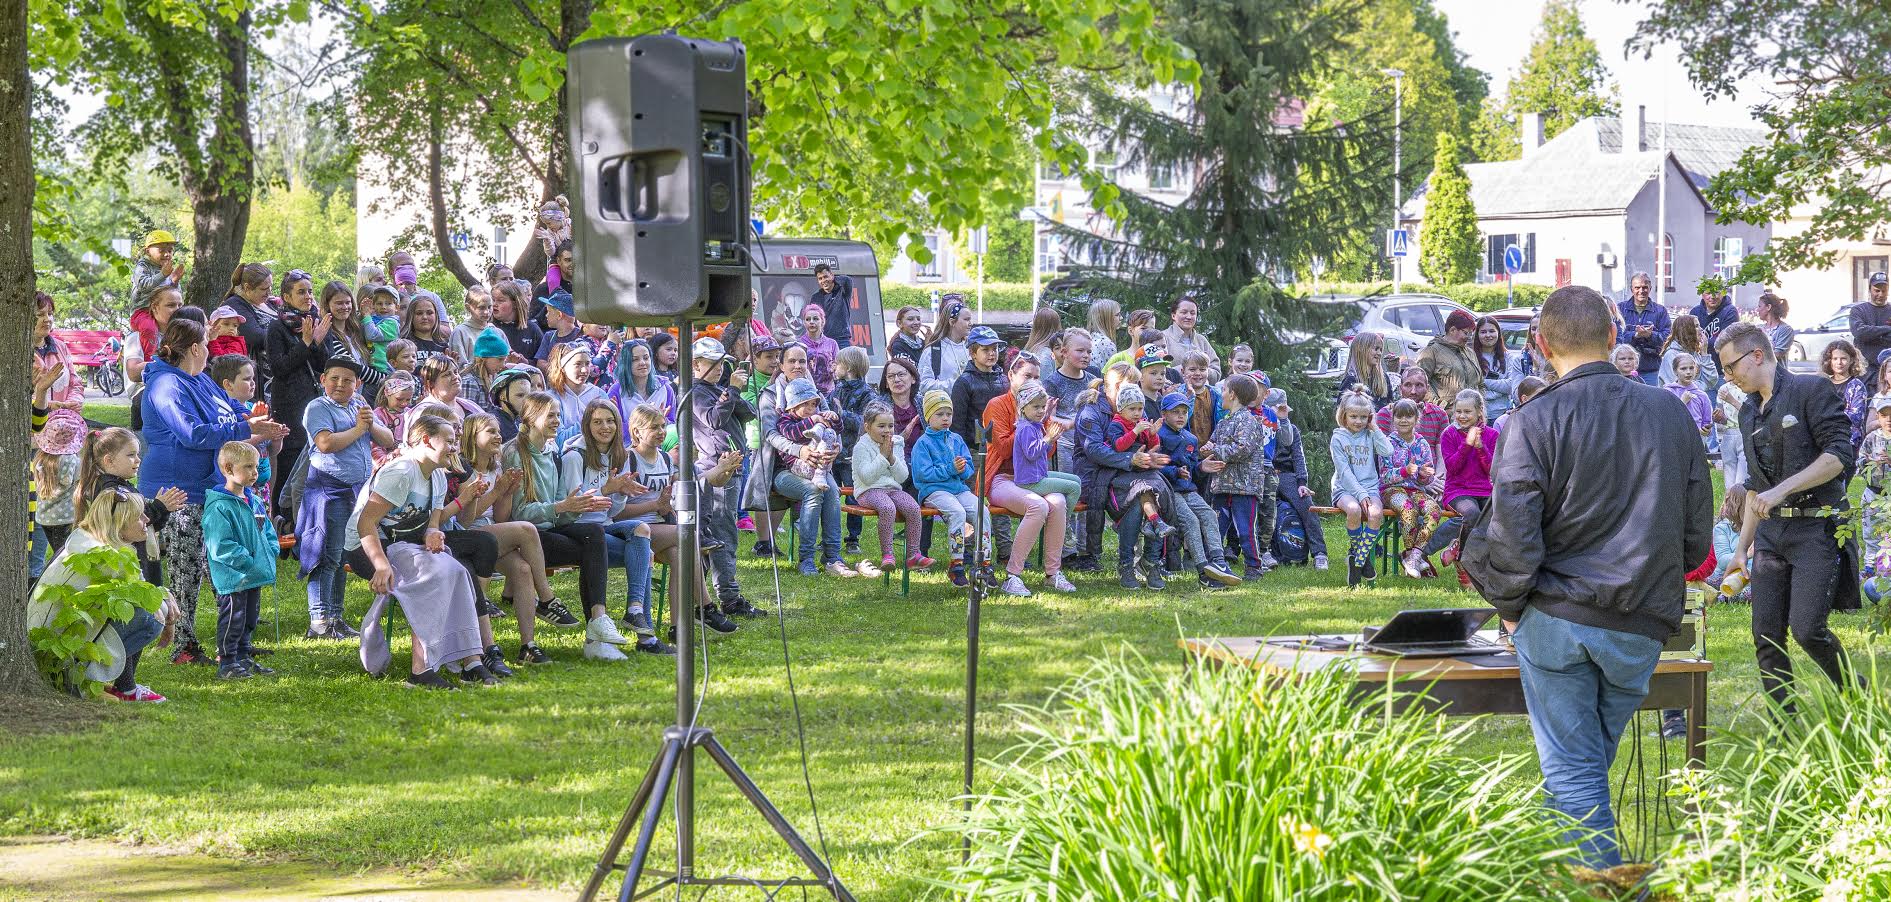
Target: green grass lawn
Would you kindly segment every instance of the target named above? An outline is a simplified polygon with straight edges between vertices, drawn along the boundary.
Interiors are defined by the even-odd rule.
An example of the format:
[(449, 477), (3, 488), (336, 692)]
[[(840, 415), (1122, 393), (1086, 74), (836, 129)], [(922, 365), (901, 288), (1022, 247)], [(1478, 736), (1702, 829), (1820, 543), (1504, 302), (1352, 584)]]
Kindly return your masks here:
[[(166, 706), (114, 707), (102, 722), (76, 731), (0, 739), (0, 833), (62, 832), (190, 845), (218, 854), (299, 858), (347, 871), (384, 866), (569, 888), (583, 882), (673, 713), (671, 661), (640, 657), (615, 665), (582, 660), (576, 631), (543, 630), (541, 642), (557, 660), (498, 688), (438, 694), (363, 676), (352, 645), (306, 641), (301, 588), (286, 565), (258, 633), (280, 675), (225, 685), (208, 668), (175, 666), (154, 654), (140, 678), (172, 699)], [(910, 598), (872, 582), (782, 575), (783, 618), (745, 622), (740, 633), (711, 641), (701, 716), (810, 842), (816, 835), (801, 774), (779, 630), (786, 628), (806, 730), (810, 772), (832, 865), (861, 899), (906, 900), (934, 894), (924, 881), (956, 860), (956, 843), (933, 832), (958, 812), (965, 647), (965, 601), (939, 573), (917, 579)], [(1357, 630), (1400, 609), (1464, 603), (1453, 582), (1382, 579), (1376, 588), (1347, 592), (1342, 573), (1292, 567), (1231, 591), (1203, 594), (1181, 580), (1166, 592), (1125, 593), (1103, 577), (1081, 578), (1079, 595), (993, 600), (985, 607), (979, 729), (981, 755), (999, 755), (1021, 738), (1011, 705), (1038, 705), (1096, 656), (1128, 650), (1179, 668), (1178, 636)], [(704, 758), (700, 787), (698, 872), (786, 876), (799, 870), (784, 848)], [(1744, 606), (1710, 611), (1710, 725), (1725, 726), (1752, 708), (1757, 682)], [(1528, 726), (1519, 716), (1482, 720), (1469, 741), (1475, 755), (1529, 754)], [(773, 609), (769, 568), (745, 558), (740, 578), (749, 596)], [(1862, 645), (1862, 616), (1839, 615), (1833, 624), (1850, 648)], [(356, 619), (370, 601), (365, 580), (350, 581), (348, 611)], [(576, 598), (575, 575), (556, 581), (561, 598)], [(215, 609), (200, 604), (199, 628), (210, 635)], [(498, 622), (502, 645), (517, 646), (511, 622)], [(396, 670), (405, 670), (405, 635), (396, 644)], [(667, 817), (657, 863), (668, 859)], [(612, 598), (622, 598), (622, 570), (614, 574)], [(1329, 522), (1329, 543), (1344, 534)], [(280, 609), (281, 641), (271, 624)]]

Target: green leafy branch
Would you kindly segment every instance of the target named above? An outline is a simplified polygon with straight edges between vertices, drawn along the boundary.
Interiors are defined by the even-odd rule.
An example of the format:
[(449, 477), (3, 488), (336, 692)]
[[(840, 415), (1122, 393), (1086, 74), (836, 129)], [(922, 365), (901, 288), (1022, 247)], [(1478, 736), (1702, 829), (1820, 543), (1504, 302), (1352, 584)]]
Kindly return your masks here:
[(105, 644), (94, 639), (109, 622), (128, 622), (138, 609), (156, 613), (163, 603), (163, 589), (141, 579), (135, 553), (129, 548), (100, 547), (66, 557), (64, 562), (72, 576), (72, 582), (39, 584), (35, 600), (52, 605), (55, 612), (47, 625), (30, 629), (28, 637), (41, 673), (59, 689), (95, 698), (103, 685), (86, 677), (85, 666), (110, 660)]

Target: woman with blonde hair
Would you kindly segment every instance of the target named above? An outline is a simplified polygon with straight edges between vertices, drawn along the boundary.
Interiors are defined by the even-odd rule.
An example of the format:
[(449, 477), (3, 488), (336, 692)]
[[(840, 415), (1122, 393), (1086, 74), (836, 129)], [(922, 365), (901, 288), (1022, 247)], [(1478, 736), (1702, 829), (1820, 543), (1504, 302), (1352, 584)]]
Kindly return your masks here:
[(502, 448), (501, 469), (523, 471), (515, 489), (495, 505), (494, 520), (525, 520), (537, 529), (545, 563), (551, 567), (578, 566), (581, 601), (589, 620), (578, 619), (555, 597), (538, 601), (538, 617), (560, 628), (586, 625), (585, 656), (605, 660), (625, 660), (624, 654), (616, 648), (626, 642), (607, 614), (608, 569), (603, 528), (595, 523), (581, 523), (578, 518), (586, 513), (610, 510), (611, 500), (594, 492), (562, 493), (557, 450), (553, 443), (561, 428), (561, 403), (551, 394), (533, 391), (523, 402), (516, 437)]
[(580, 341), (558, 345), (553, 349), (546, 371), (547, 390), (559, 401), (563, 425), (556, 440), (560, 448), (579, 433), (586, 409), (595, 402), (609, 403), (605, 391), (591, 382), (592, 368), (592, 352), (589, 343)]
[(1339, 396), (1343, 397), (1354, 388), (1362, 389), (1373, 404), (1375, 410), (1383, 408), (1397, 399), (1397, 381), (1385, 366), (1384, 339), (1381, 333), (1367, 331), (1356, 334), (1349, 343), (1348, 363), (1339, 387)]
[[(34, 588), (27, 612), (28, 629), (49, 626), (59, 612), (59, 606), (51, 597), (55, 588), (81, 590), (89, 586), (90, 578), (72, 567), (72, 558), (103, 547), (122, 551), (122, 570), (113, 569), (113, 578), (135, 578), (140, 568), (133, 546), (151, 540), (144, 499), (133, 490), (114, 486), (94, 496), (61, 551), (49, 562)], [(167, 699), (135, 680), (142, 651), (156, 641), (161, 647), (166, 641), (163, 635), (182, 615), (167, 592), (156, 613), (133, 605), (129, 619), (111, 621), (93, 626), (91, 640), (98, 641), (111, 629), (122, 652), (113, 662), (102, 662), (107, 669), (118, 666), (116, 673), (109, 673), (106, 694), (121, 701), (159, 703)], [(113, 640), (104, 639), (109, 651)]]
[(1062, 323), (1057, 311), (1049, 307), (1040, 307), (1034, 312), (1030, 334), (1020, 351), (1034, 356), (1038, 361), (1041, 370), (1045, 372), (1055, 369), (1053, 340), (1062, 332)]
[(1120, 305), (1116, 301), (1107, 298), (1095, 300), (1090, 304), (1086, 318), (1086, 327), (1092, 337), (1092, 360), (1107, 360), (1117, 353), (1116, 335), (1121, 324)]

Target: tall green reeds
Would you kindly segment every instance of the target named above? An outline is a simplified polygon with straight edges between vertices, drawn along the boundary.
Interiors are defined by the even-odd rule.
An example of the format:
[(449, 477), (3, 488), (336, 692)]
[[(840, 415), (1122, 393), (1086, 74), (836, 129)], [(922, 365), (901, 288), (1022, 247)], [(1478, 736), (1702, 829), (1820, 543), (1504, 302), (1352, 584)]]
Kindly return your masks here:
[(1457, 751), (1466, 724), (1419, 711), (1392, 714), (1390, 692), (1355, 700), (1353, 679), (1346, 674), (1312, 675), (1296, 683), (1263, 682), (1245, 669), (1199, 667), (1171, 676), (1135, 659), (1101, 662), (1043, 708), (1026, 711), (1026, 741), (1002, 762), (995, 788), (964, 827), (974, 845), (970, 863), (954, 872), (952, 886), (970, 900), (1434, 900), (1438, 902), (1586, 899), (1560, 863), (1573, 852), (1561, 837), (1566, 823), (1537, 804), (1533, 773), (1514, 779), (1531, 760), (1513, 755), (1494, 762), (1467, 758)]
[(1754, 719), (1752, 729), (1716, 736), (1717, 766), (1711, 771), (1680, 773), (1677, 791), (1688, 814), (1685, 833), (1667, 855), (1653, 883), (1673, 897), (1690, 900), (1818, 900), (1822, 902), (1883, 902), (1891, 899), (1891, 675), (1879, 671), (1870, 648), (1853, 653), (1864, 677), (1864, 689), (1841, 690), (1803, 661), (1793, 685), (1794, 712), (1768, 708), (1771, 717)]

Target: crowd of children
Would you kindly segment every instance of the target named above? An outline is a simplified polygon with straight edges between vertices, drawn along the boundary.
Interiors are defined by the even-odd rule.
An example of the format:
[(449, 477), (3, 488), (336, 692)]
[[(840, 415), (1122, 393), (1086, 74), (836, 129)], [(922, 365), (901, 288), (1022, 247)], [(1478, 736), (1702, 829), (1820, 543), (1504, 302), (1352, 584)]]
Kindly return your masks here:
[[(1207, 590), (1257, 579), (1285, 561), (1328, 567), (1302, 429), (1286, 394), (1253, 368), (1253, 350), (1235, 344), (1223, 360), (1192, 326), (1197, 300), (1178, 299), (1176, 323), (1160, 331), (1153, 313), (1099, 302), (1078, 329), (1041, 310), (1025, 348), (1012, 348), (953, 295), (942, 298), (929, 326), (923, 309), (902, 308), (876, 383), (868, 350), (837, 343), (820, 305), (688, 336), (579, 323), (573, 273), (556, 270), (544, 294), (499, 266), (468, 293), (457, 323), (435, 296), (411, 284), (410, 261), (390, 260), (394, 283), (367, 266), (356, 288), (330, 282), (317, 305), (306, 273), (289, 272), (275, 298), (268, 268), (250, 263), (233, 275), (231, 300), (206, 319), (174, 305), (180, 269), (157, 234), (139, 263), (140, 323), (156, 375), (206, 373), (203, 406), (216, 428), (190, 440), (215, 466), (152, 480), (140, 434), (117, 428), (88, 433), (54, 341), (42, 331), (35, 396), (36, 574), (55, 563), (100, 492), (136, 497), (136, 524), (85, 540), (134, 546), (147, 578), (174, 592), (175, 662), (213, 664), (226, 680), (269, 674), (253, 636), (258, 595), (274, 584), (279, 547), (299, 561), (313, 640), (356, 639), (345, 602), (348, 572), (405, 607), (417, 637), (410, 683), (438, 688), (503, 680), (550, 657), (535, 639), (538, 626), (584, 630), (586, 657), (621, 661), (625, 646), (654, 655), (673, 653), (652, 614), (657, 564), (681, 565), (668, 487), (681, 478), (701, 479), (701, 543), (710, 577), (692, 606), (704, 627), (724, 634), (760, 611), (743, 595), (735, 563), (747, 532), (756, 555), (789, 557), (802, 574), (870, 578), (899, 566), (927, 571), (939, 530), (948, 580), (1028, 597), (1025, 572), (1040, 544), (1044, 588), (1075, 592), (1069, 573), (1101, 573), (1105, 530), (1118, 533), (1117, 580), (1124, 589), (1163, 588), (1180, 572)], [(1376, 579), (1374, 557), (1388, 516), (1405, 536), (1400, 569), (1412, 578), (1434, 574), (1429, 560), (1488, 504), (1491, 456), (1507, 410), (1543, 390), (1548, 372), (1480, 340), (1487, 370), (1505, 380), (1439, 397), (1422, 369), (1398, 371), (1370, 358), (1384, 344), (1368, 332), (1354, 339), (1376, 371), (1345, 383), (1329, 440), (1331, 504), (1346, 518), (1348, 585)], [(1724, 455), (1740, 400), (1708, 380), (1696, 355), (1680, 349), (1662, 360), (1669, 386)], [(198, 542), (216, 600), (217, 629), (208, 649), (195, 638), (192, 555), (154, 546), (160, 533)], [(1862, 434), (1878, 495), (1891, 466), (1883, 431)], [(674, 449), (678, 416), (691, 417), (697, 470), (679, 474)], [(180, 435), (192, 427), (145, 395), (139, 417)], [(520, 645), (508, 655), (491, 638), (491, 617), (515, 617)], [(547, 568), (577, 569), (575, 606), (556, 597)], [(119, 698), (162, 698), (136, 682), (133, 653), (130, 677), (112, 685)], [(691, 341), (692, 374), (686, 391), (675, 373), (679, 341)], [(608, 573), (621, 566), (628, 586), (622, 601), (607, 597)], [(794, 516), (799, 548), (776, 545), (786, 516)], [(876, 522), (863, 548), (864, 510)]]

